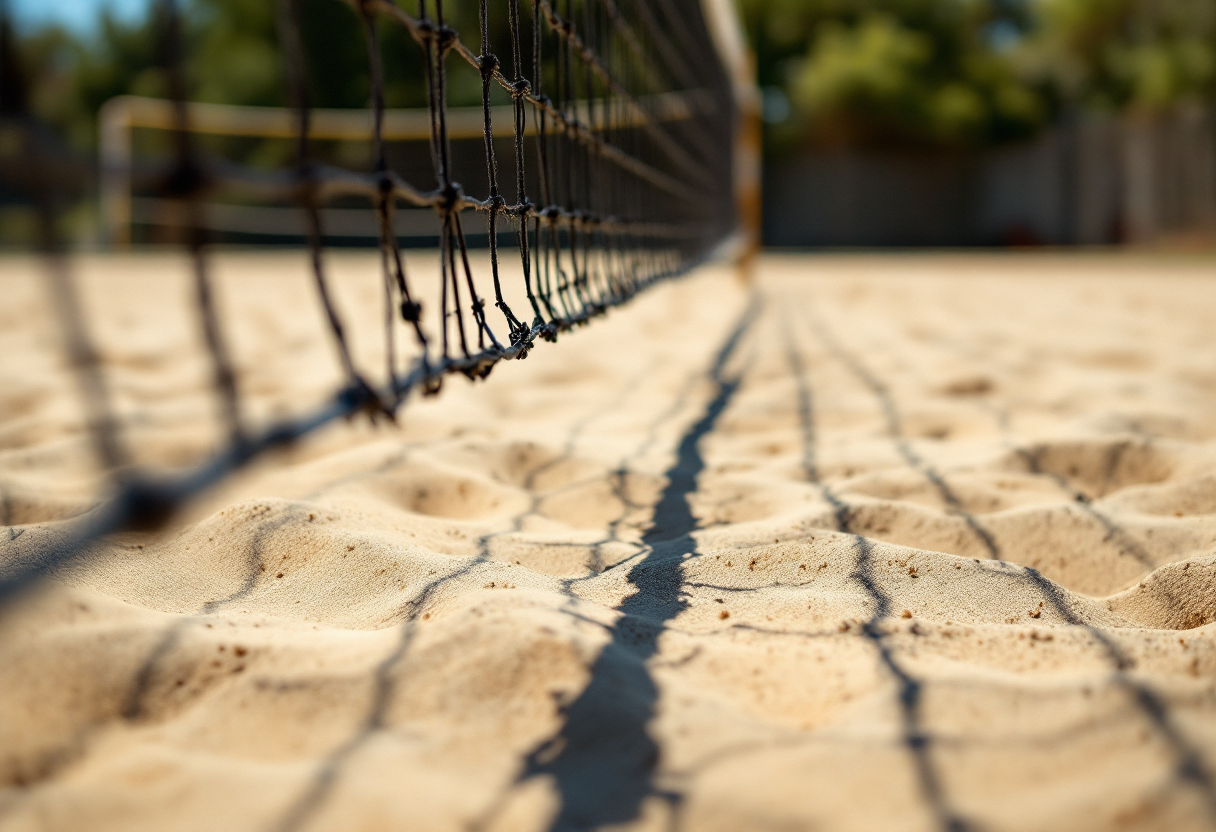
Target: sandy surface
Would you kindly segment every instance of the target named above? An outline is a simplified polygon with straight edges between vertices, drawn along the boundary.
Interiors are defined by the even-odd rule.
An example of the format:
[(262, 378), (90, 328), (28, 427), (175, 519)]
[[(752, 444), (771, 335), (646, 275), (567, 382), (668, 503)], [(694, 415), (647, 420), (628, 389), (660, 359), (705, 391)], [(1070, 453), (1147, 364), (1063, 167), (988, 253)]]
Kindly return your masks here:
[[(496, 371), (486, 384), (451, 383), (441, 398), (410, 405), (399, 428), (339, 425), (208, 495), (163, 536), (125, 536), (0, 614), (0, 830), (653, 830), (1216, 829), (1216, 266), (1203, 258), (963, 257), (768, 258), (752, 297), (721, 270), (662, 288), (605, 321)], [(28, 262), (6, 261), (0, 289), (0, 559), (21, 558), (54, 521), (87, 509), (97, 486), (73, 393)], [(152, 256), (81, 264), (119, 407), (140, 460), (179, 465), (202, 455), (218, 436), (180, 261)], [(227, 256), (218, 264), (245, 390), (258, 417), (314, 404), (338, 376), (298, 255)], [(354, 322), (379, 321), (374, 258), (339, 258), (342, 309)], [(355, 326), (360, 362), (379, 367), (374, 325)]]

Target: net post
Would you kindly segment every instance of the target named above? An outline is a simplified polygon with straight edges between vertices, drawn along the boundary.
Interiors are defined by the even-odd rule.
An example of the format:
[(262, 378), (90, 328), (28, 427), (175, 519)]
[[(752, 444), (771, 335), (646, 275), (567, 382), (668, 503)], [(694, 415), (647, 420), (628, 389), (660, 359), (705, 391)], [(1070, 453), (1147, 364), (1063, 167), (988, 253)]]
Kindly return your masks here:
[(740, 281), (750, 283), (754, 278), (761, 246), (762, 218), (762, 98), (759, 90), (756, 57), (747, 44), (742, 23), (732, 0), (702, 0), (702, 5), (711, 36), (728, 73), (737, 114), (735, 128), (733, 161), (735, 198), (739, 225), (738, 240), (734, 250), (734, 259)]
[(754, 281), (762, 245), (762, 224), (763, 214), (762, 191), (762, 152), (763, 134), (762, 101), (756, 81), (756, 59), (749, 49), (747, 56), (750, 69), (750, 83), (736, 94), (739, 115), (735, 151), (735, 182), (737, 206), (743, 239), (736, 263), (740, 280), (747, 285)]

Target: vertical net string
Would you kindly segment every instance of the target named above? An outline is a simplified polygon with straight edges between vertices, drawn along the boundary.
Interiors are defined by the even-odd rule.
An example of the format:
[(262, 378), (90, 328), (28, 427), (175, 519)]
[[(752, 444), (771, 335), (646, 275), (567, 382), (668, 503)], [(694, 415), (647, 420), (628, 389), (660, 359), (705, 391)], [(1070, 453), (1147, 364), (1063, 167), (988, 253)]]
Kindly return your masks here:
[(378, 400), (375, 392), (355, 367), (346, 337), (344, 325), (333, 301), (324, 269), (323, 254), (323, 233), (318, 204), (316, 178), (309, 154), (309, 138), (311, 113), (299, 19), (299, 0), (279, 0), (279, 30), (284, 56), (289, 95), (296, 114), (296, 161), (298, 186), (297, 201), (305, 215), (307, 242), (313, 283), (322, 307), (337, 354), (348, 383), (348, 395), (361, 398), (370, 405)]
[(165, 69), (167, 73), (173, 105), (174, 142), (176, 159), (167, 189), (185, 209), (188, 241), (191, 256), (196, 305), (230, 442), (240, 445), (244, 438), (239, 395), (232, 360), (220, 330), (212, 283), (204, 250), (206, 242), (200, 215), (199, 196), (204, 184), (202, 171), (195, 156), (190, 134), (182, 53), (182, 27), (176, 0), (161, 0), (160, 8), (164, 30), (162, 44)]
[[(193, 143), (181, 64), (183, 47), (174, 0), (158, 0), (156, 9), (173, 100), (169, 112), (175, 153), (160, 178), (149, 177), (152, 196), (177, 209), (165, 225), (186, 226), (185, 243), (194, 266), (194, 299), (229, 441), (186, 472), (150, 474), (135, 468), (114, 480), (115, 495), (46, 544), (37, 560), (13, 564), (0, 578), (0, 603), (115, 531), (155, 529), (194, 496), (270, 450), (286, 447), (331, 421), (364, 412), (394, 414), (410, 392), (436, 393), (449, 373), (481, 378), (500, 362), (525, 357), (540, 339), (551, 341), (667, 277), (692, 269), (735, 227), (731, 142), (735, 112), (730, 86), (697, 0), (482, 0), (462, 0), (460, 10), (478, 13), (480, 50), (471, 50), (450, 25), (440, 0), (417, 0), (417, 18), (393, 0), (343, 0), (361, 22), (372, 80), (374, 163), (370, 171), (343, 170), (310, 159), (310, 121), (299, 0), (279, 0), (280, 30), (296, 125), (295, 169), (272, 174), (226, 159), (213, 164), (201, 144)], [(344, 385), (308, 409), (259, 424), (246, 419), (210, 276), (203, 198), (213, 193), (238, 200), (288, 200), (302, 207), (313, 280), (345, 377)], [(385, 339), (395, 338), (396, 313), (413, 327), (419, 351), (403, 368), (398, 344), (388, 344), (388, 383), (371, 387), (361, 375), (324, 264), (323, 207), (333, 199), (366, 197), (376, 209), (385, 307)], [(422, 51), (434, 185), (407, 181), (388, 165), (385, 79), (378, 26), (400, 25)], [(467, 138), (480, 140), (490, 193), (483, 198), (466, 196), (456, 182), (449, 136), (447, 56), (454, 54), (481, 75), (480, 125)], [(100, 456), (111, 469), (129, 464), (84, 329), (85, 315), (60, 269), (55, 286)], [(427, 320), (410, 290), (393, 219), (401, 204), (437, 212), (439, 233), (439, 310)], [(495, 337), (478, 291), (461, 215), (467, 210), (487, 213), (493, 296), (511, 332), (509, 347)], [(516, 172), (515, 205), (504, 202), (489, 99), (495, 82), (510, 96)], [(517, 231), (523, 287), (532, 313), (529, 325), (513, 311), (496, 232), (504, 215)], [(495, 8), (506, 8), (512, 66), (505, 72), (493, 48)], [(685, 134), (700, 136), (713, 151), (711, 160), (677, 142)], [(681, 61), (696, 72), (697, 88), (679, 78)], [(13, 115), (14, 99), (0, 97), (0, 112)], [(470, 310), (478, 333), (472, 339), (465, 319)], [(654, 18), (668, 30), (654, 33)], [(713, 175), (700, 176), (698, 161)]]
[(527, 327), (518, 320), (505, 300), (502, 293), (497, 238), (497, 217), (506, 205), (499, 188), (497, 159), (495, 154), (493, 128), (490, 106), (490, 96), (494, 73), (499, 65), (499, 59), (491, 52), (488, 4), (487, 0), (479, 0), (479, 25), (481, 36), (481, 52), (478, 59), (482, 82), (482, 104), (486, 166), (489, 185), (489, 197), (490, 207), (487, 218), (491, 267), (496, 305), (506, 319), (512, 344), (518, 343), (526, 335)]
[(533, 281), (529, 232), (529, 218), (532, 208), (526, 189), (526, 162), (525, 139), (526, 124), (525, 99), (532, 91), (531, 85), (523, 75), (522, 30), (519, 8), (520, 0), (508, 0), (509, 23), (511, 38), (513, 68), (510, 91), (513, 109), (513, 141), (515, 154), (516, 172), (517, 206), (516, 225), (521, 264), (526, 294), (533, 312), (533, 325), (539, 327), (545, 324), (533, 286)]

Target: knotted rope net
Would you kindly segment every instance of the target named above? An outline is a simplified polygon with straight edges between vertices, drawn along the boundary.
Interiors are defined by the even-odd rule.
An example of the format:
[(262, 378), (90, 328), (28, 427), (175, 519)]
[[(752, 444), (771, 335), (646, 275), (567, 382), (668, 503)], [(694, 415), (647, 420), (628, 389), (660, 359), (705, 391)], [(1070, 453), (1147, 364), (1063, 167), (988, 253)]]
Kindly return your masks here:
[[(207, 156), (191, 130), (181, 16), (174, 0), (162, 0), (158, 10), (165, 73), (174, 107), (172, 159), (152, 179), (155, 195), (176, 205), (192, 265), (195, 301), (228, 436), (221, 451), (185, 474), (162, 476), (131, 465), (67, 264), (53, 237), (55, 158), (19, 95), (5, 95), (5, 120), (26, 124), (31, 160), (23, 168), (40, 209), (52, 286), (88, 411), (93, 445), (112, 478), (112, 494), (96, 509), (52, 534), (0, 573), (0, 601), (83, 552), (108, 533), (157, 528), (194, 495), (259, 456), (346, 415), (393, 416), (413, 392), (437, 394), (448, 374), (484, 379), (500, 362), (525, 358), (539, 343), (593, 320), (659, 282), (685, 273), (714, 254), (736, 227), (732, 163), (736, 115), (730, 79), (715, 45), (701, 0), (416, 0), (408, 10), (389, 0), (346, 0), (362, 26), (369, 70), (372, 158), (371, 170), (343, 170), (316, 160), (310, 138), (310, 88), (298, 0), (281, 0), (278, 31), (295, 118), (295, 163), (290, 169), (267, 172)], [(252, 425), (213, 294), (202, 199), (216, 193), (268, 196), (298, 205), (305, 215), (312, 279), (346, 381), (325, 404), (304, 417)], [(369, 201), (377, 219), (386, 318), (382, 321), (388, 366), (371, 375), (354, 360), (327, 276), (322, 206), (353, 196)], [(423, 60), (432, 182), (409, 181), (390, 166), (384, 134), (385, 77), (379, 32), (383, 23), (403, 27)], [(486, 193), (470, 194), (461, 187), (448, 128), (450, 72), (461, 61), (480, 74)], [(392, 217), (400, 207), (433, 209), (438, 219), (438, 244), (431, 274), (408, 273)], [(467, 237), (474, 226), (488, 238), (488, 261), (470, 256)], [(422, 280), (438, 280), (437, 303), (422, 304), (417, 287)], [(493, 99), (509, 99), (510, 124), (495, 123)], [(472, 19), (474, 1), (478, 31), (457, 31), (453, 19)], [(19, 72), (7, 62), (5, 88), (20, 90)], [(522, 292), (503, 291), (511, 279), (523, 282)], [(511, 154), (499, 153), (509, 134)]]

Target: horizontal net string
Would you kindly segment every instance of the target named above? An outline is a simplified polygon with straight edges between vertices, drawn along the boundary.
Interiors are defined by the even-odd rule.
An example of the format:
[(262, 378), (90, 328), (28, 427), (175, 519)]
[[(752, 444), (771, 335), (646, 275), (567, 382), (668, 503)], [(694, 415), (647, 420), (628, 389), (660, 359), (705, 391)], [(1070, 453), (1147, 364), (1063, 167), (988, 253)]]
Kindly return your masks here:
[[(689, 187), (599, 138), (590, 127), (575, 116), (555, 107), (550, 98), (533, 94), (530, 86), (519, 87), (495, 68), (491, 76), (504, 90), (552, 118), (571, 137), (591, 147), (623, 168), (672, 193), (692, 201), (698, 198), (697, 193)], [(691, 166), (699, 176), (707, 178), (711, 175), (658, 128), (653, 116), (644, 108), (614, 79), (607, 75), (613, 87), (644, 125), (651, 129), (664, 148), (683, 166)], [(434, 30), (387, 0), (373, 0), (364, 5), (402, 24), (419, 43), (425, 43), (436, 35)], [(480, 70), (482, 66), (481, 58), (455, 37), (449, 47), (471, 66)], [(558, 25), (556, 31), (569, 38), (587, 57), (594, 55), (579, 41), (571, 26), (568, 34), (558, 16), (549, 14), (550, 25)], [(543, 9), (551, 9), (548, 3), (543, 0), (539, 3)], [(343, 0), (358, 8), (359, 0)]]
[[(447, 22), (444, 0), (416, 0), (416, 15), (386, 0), (346, 0), (359, 22), (367, 57), (370, 106), (359, 115), (312, 110), (298, 0), (280, 0), (280, 33), (293, 111), (246, 113), (187, 102), (181, 23), (174, 0), (159, 0), (163, 67), (173, 99), (160, 105), (130, 98), (108, 104), (102, 125), (128, 131), (142, 126), (172, 131), (172, 163), (135, 163), (120, 153), (128, 203), (181, 235), (191, 261), (195, 311), (212, 374), (217, 413), (228, 437), (222, 447), (187, 473), (170, 476), (133, 464), (126, 430), (105, 397), (105, 373), (88, 338), (88, 320), (73, 315), (72, 347), (101, 461), (111, 472), (112, 496), (87, 516), (38, 534), (27, 556), (0, 571), (0, 600), (90, 551), (105, 534), (157, 529), (200, 492), (272, 449), (287, 446), (332, 420), (361, 413), (373, 420), (393, 417), (411, 393), (436, 394), (449, 374), (481, 380), (503, 361), (524, 359), (536, 348), (712, 258), (735, 228), (733, 153), (736, 114), (730, 86), (697, 0), (464, 0), (462, 11), (475, 11), (481, 52), (475, 53)], [(209, 213), (218, 198), (292, 203), (302, 217), (315, 293), (345, 379), (324, 402), (303, 409), (306, 415), (253, 424), (211, 282)], [(333, 301), (325, 253), (327, 205), (353, 197), (371, 204), (361, 216), (379, 241), (384, 366), (374, 372), (355, 359), (346, 337), (348, 324)], [(427, 105), (423, 114), (394, 114), (385, 107), (385, 67), (379, 20), (401, 25), (419, 48)], [(438, 292), (418, 293), (402, 255), (394, 218), (401, 207), (434, 213)], [(296, 163), (287, 170), (266, 171), (202, 150), (196, 136), (209, 130), (221, 134), (295, 140)], [(350, 171), (313, 157), (313, 143), (333, 134), (371, 142), (371, 170)], [(430, 165), (433, 187), (393, 169), (387, 147), (396, 130), (427, 141)], [(481, 108), (449, 108), (448, 57), (481, 75)], [(451, 140), (481, 136), (485, 196), (467, 195), (456, 177), (468, 174), (469, 155), (453, 155)], [(489, 248), (489, 269), (472, 267), (467, 236), (473, 217)], [(503, 196), (496, 142), (510, 140), (515, 195)], [(80, 310), (61, 258), (51, 257), (63, 310)], [(519, 270), (503, 273), (499, 237), (516, 239)], [(44, 187), (59, 187), (51, 166), (42, 166)], [(415, 342), (411, 358), (403, 355), (401, 333)], [(112, 186), (114, 167), (108, 158), (100, 173)], [(505, 107), (490, 101), (501, 89), (511, 100)]]
[[(662, 222), (599, 216), (593, 212), (554, 205), (510, 204), (472, 197), (460, 193), (455, 197), (439, 191), (421, 191), (392, 171), (380, 173), (361, 173), (329, 166), (314, 166), (306, 179), (297, 174), (260, 170), (211, 160), (202, 163), (208, 191), (235, 198), (244, 197), (297, 202), (305, 190), (318, 206), (344, 197), (357, 196), (375, 199), (387, 194), (414, 208), (446, 208), (453, 212), (474, 211), (487, 213), (493, 210), (517, 220), (539, 220), (568, 228), (641, 238), (698, 239), (706, 236), (705, 224), (697, 219), (680, 222)], [(136, 181), (161, 179), (172, 167), (161, 165), (143, 171)]]

